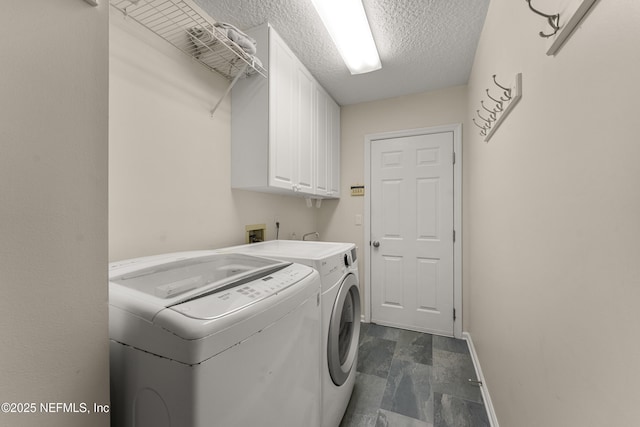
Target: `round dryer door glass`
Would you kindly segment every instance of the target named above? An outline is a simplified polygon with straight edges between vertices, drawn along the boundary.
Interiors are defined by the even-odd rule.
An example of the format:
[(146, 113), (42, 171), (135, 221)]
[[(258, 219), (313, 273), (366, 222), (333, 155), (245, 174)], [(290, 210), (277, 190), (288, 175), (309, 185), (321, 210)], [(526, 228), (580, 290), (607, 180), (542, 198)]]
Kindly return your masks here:
[(342, 308), (342, 314), (340, 318), (338, 345), (339, 360), (341, 365), (346, 362), (349, 352), (350, 346), (353, 340), (355, 315), (354, 314), (354, 302), (352, 293), (348, 292)]
[(330, 319), (327, 351), (329, 372), (334, 383), (339, 386), (345, 382), (354, 366), (357, 355), (360, 326), (360, 298), (357, 281), (353, 274), (348, 274), (340, 286), (333, 308)]

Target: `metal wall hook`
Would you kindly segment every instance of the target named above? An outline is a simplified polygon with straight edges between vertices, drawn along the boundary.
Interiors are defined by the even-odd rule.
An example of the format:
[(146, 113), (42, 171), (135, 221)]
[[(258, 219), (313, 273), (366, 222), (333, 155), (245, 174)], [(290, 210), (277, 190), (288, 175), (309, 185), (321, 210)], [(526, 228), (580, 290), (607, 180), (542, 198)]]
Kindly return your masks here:
[(525, 0), (532, 11), (540, 16), (547, 18), (548, 23), (552, 28), (554, 32), (547, 34), (542, 31), (539, 32), (540, 37), (546, 38), (550, 37), (554, 35), (559, 31), (560, 27), (559, 22), (560, 16), (559, 14), (551, 15), (546, 14), (535, 9), (531, 4), (531, 0)]
[(490, 129), (492, 121), (494, 121), (491, 117), (488, 119), (484, 117), (480, 114), (480, 110), (476, 110), (478, 117), (487, 123), (487, 125)]
[(492, 97), (489, 91), (489, 89), (486, 89), (487, 96), (493, 101), (496, 102), (498, 109), (498, 111), (502, 111), (503, 103), (505, 100), (500, 99), (496, 99)]
[[(505, 91), (505, 96), (509, 97), (510, 100), (511, 94), (511, 89), (503, 86), (498, 83), (496, 79), (496, 75), (495, 73), (492, 77), (494, 82), (497, 86)], [(505, 99), (504, 101), (506, 101)]]
[(496, 120), (496, 114), (498, 111), (493, 109), (489, 109), (484, 105), (484, 101), (483, 100), (479, 103), (481, 103), (481, 107), (490, 113), (490, 117), (494, 120)]
[(503, 91), (504, 97), (500, 95), (500, 101), (506, 102), (507, 101), (511, 100), (512, 97), (511, 92), (511, 88), (508, 88), (501, 85), (497, 82), (496, 78), (496, 74), (495, 73), (492, 77), (494, 82), (499, 88), (503, 89), (504, 93)]
[(472, 118), (473, 123), (478, 127), (484, 131), (486, 131), (487, 130), (486, 125), (484, 126), (479, 125), (475, 120), (475, 118)]

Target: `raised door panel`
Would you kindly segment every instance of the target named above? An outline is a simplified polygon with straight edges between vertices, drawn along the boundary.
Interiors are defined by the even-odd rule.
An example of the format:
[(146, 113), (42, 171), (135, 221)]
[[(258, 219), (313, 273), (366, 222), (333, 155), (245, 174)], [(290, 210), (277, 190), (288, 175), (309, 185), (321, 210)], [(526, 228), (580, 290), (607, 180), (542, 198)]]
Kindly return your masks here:
[(296, 120), (294, 116), (296, 109), (296, 58), (276, 33), (271, 31), (270, 36), (269, 103), (270, 116), (269, 143), (269, 186), (291, 190), (295, 187), (295, 169), (297, 152), (296, 147)]
[(320, 196), (324, 196), (328, 195), (329, 189), (329, 180), (328, 167), (330, 151), (329, 150), (328, 107), (329, 96), (318, 86), (316, 86), (316, 107), (317, 105), (316, 117), (316, 194)]
[(308, 194), (314, 194), (315, 172), (315, 144), (314, 117), (316, 109), (315, 106), (315, 96), (314, 91), (315, 81), (301, 63), (298, 63), (296, 68), (297, 96), (297, 105), (295, 110), (292, 115), (297, 132), (296, 145), (297, 143), (296, 176), (296, 180), (294, 190)]

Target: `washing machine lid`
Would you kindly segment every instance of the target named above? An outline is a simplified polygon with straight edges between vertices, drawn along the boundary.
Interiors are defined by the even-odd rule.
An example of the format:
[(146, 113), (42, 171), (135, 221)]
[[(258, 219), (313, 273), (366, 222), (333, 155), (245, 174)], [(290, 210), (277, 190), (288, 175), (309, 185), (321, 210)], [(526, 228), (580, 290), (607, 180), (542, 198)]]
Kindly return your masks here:
[(236, 254), (219, 254), (211, 251), (204, 253), (186, 253), (159, 256), (117, 263), (111, 266), (109, 290), (109, 336), (112, 341), (179, 362), (192, 365), (200, 363), (256, 334), (304, 304), (316, 309), (318, 322), (321, 318), (319, 303), (320, 280), (318, 272), (304, 265)]
[(344, 252), (348, 252), (355, 248), (355, 244), (351, 243), (331, 242), (306, 241), (286, 240), (272, 240), (257, 243), (228, 248), (223, 251), (236, 252), (259, 256), (270, 256), (287, 258), (298, 261), (299, 260), (322, 260), (337, 254)]
[[(166, 308), (175, 306), (235, 287), (269, 275), (288, 266), (289, 262), (235, 253), (222, 254), (211, 251), (198, 251), (185, 253), (168, 254), (123, 261), (110, 264), (109, 275), (109, 304), (147, 320), (151, 321), (157, 313)], [(200, 318), (211, 318), (211, 314), (199, 313)]]

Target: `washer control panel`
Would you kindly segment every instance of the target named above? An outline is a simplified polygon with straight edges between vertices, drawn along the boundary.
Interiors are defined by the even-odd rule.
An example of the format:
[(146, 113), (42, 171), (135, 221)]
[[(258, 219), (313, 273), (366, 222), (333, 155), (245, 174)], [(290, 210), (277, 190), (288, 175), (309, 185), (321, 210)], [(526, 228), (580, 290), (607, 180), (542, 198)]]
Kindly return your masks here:
[(172, 309), (190, 317), (202, 319), (214, 319), (247, 307), (278, 293), (294, 285), (314, 271), (309, 267), (298, 264), (293, 264), (289, 267), (253, 281), (229, 288), (219, 292), (203, 296), (171, 307)]

